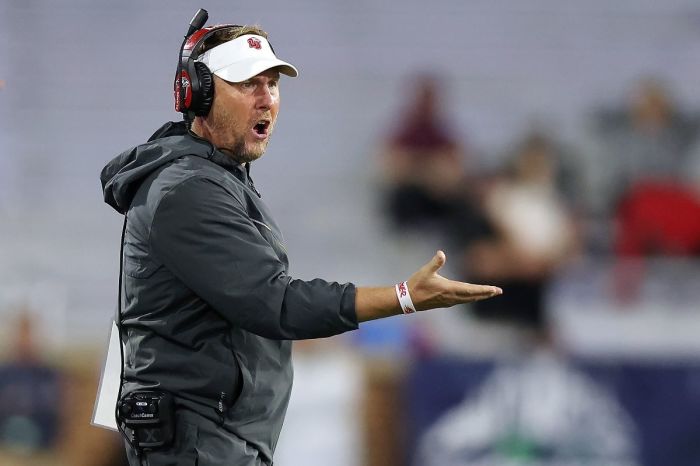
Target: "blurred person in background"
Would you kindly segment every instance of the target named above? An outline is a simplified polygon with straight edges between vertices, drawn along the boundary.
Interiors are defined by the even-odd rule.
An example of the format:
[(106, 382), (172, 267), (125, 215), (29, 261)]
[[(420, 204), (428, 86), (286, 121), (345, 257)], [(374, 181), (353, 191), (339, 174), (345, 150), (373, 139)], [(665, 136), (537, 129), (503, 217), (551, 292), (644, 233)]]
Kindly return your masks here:
[(698, 144), (700, 120), (696, 114), (686, 111), (671, 97), (669, 89), (657, 79), (646, 78), (639, 81), (632, 90), (626, 107), (621, 109), (604, 109), (598, 113), (593, 137), (594, 141), (593, 158), (587, 171), (590, 221), (588, 236), (590, 249), (612, 252), (618, 261), (612, 285), (615, 297), (622, 303), (634, 300), (643, 283), (645, 272), (644, 263), (636, 260), (641, 258), (696, 257), (700, 256), (700, 191), (696, 187), (693, 174), (696, 164), (693, 146)]
[[(615, 238), (615, 252), (622, 257), (641, 256), (700, 256), (700, 140), (699, 136), (700, 118), (680, 112), (659, 82), (647, 80), (643, 82), (635, 95), (631, 112), (631, 127), (637, 129), (621, 140), (619, 151), (622, 164), (621, 184), (617, 188), (619, 192), (613, 212), (616, 223)], [(638, 160), (632, 159), (636, 152)]]
[(405, 107), (400, 113), (398, 124), (389, 140), (385, 142), (380, 157), (384, 188), (384, 205), (392, 224), (397, 231), (426, 228), (441, 231), (453, 230), (458, 227), (465, 235), (465, 230), (479, 227), (472, 219), (472, 206), (469, 196), (470, 185), (465, 167), (468, 154), (454, 133), (454, 124), (451, 118), (444, 113), (445, 105), (443, 101), (444, 85), (438, 77), (431, 75), (415, 76), (411, 94), (405, 100)]
[(63, 380), (59, 371), (44, 361), (37, 346), (36, 323), (29, 309), (21, 309), (9, 333), (13, 339), (7, 359), (0, 363), (0, 461), (5, 453), (29, 457), (42, 453), (47, 454), (55, 448), (61, 434), (62, 416), (65, 412), (63, 404)]
[(647, 181), (636, 183), (622, 197), (615, 214), (616, 225), (615, 250), (618, 257), (700, 257), (700, 193), (691, 187), (676, 183), (667, 183)]
[(577, 255), (579, 244), (575, 215), (566, 192), (571, 182), (563, 165), (564, 148), (544, 132), (534, 130), (520, 140), (504, 174), (493, 181), (484, 198), (484, 214), (491, 226), (490, 234), (465, 245), (465, 268), (469, 278), (493, 280), (509, 292), (502, 299), (484, 306), (477, 302), (471, 305), (477, 316), (492, 323), (491, 331), (501, 326), (513, 329), (514, 352), (504, 360), (497, 358), (492, 365), (491, 371), (475, 393), (468, 392), (461, 402), (444, 412), (422, 437), (414, 461), (415, 466), (447, 466), (470, 465), (493, 466), (524, 464), (550, 465), (573, 464), (598, 464), (632, 466), (637, 464), (637, 448), (634, 425), (613, 394), (575, 367), (561, 351), (552, 332), (546, 307), (546, 295), (549, 283), (559, 269)]
[(471, 279), (489, 279), (509, 289), (508, 295), (491, 303), (474, 303), (472, 307), (476, 315), (485, 319), (503, 319), (539, 329), (543, 318), (544, 295), (549, 279), (555, 271), (577, 253), (579, 244), (576, 221), (564, 190), (561, 147), (542, 132), (531, 132), (519, 142), (506, 172), (493, 180), (485, 191), (483, 199), (483, 214), (489, 228), (487, 233), (464, 244), (463, 271)]
[[(291, 340), (327, 337), (357, 328), (360, 322), (488, 298), (501, 293), (500, 288), (450, 281), (437, 274), (447, 258), (440, 250), (430, 262), (395, 287), (359, 287), (317, 279), (305, 281), (288, 276), (289, 261), (281, 232), (250, 178), (250, 164), (264, 154), (280, 108), (280, 73), (297, 77), (297, 69), (276, 57), (263, 30), (258, 27), (224, 25), (201, 29), (207, 14), (198, 26), (190, 26), (191, 37), (183, 43), (183, 60), (176, 78), (176, 108), (184, 113), (186, 121), (165, 123), (146, 143), (128, 150), (108, 163), (101, 173), (105, 201), (125, 217), (123, 244), (123, 299), (119, 317), (121, 338), (125, 343), (121, 404), (135, 396), (173, 396), (173, 435), (158, 448), (145, 451), (132, 441), (145, 438), (149, 430), (127, 435), (127, 453), (131, 464), (188, 464), (204, 461), (208, 464), (271, 465), (290, 396), (292, 381)], [(195, 95), (191, 79), (195, 71), (200, 82)]]
[(5, 330), (10, 337), (9, 350), (0, 363), (0, 466), (120, 466), (128, 464), (119, 437), (112, 432), (90, 428), (88, 421), (92, 412), (96, 368), (92, 359), (79, 350), (74, 353), (68, 348), (61, 348), (50, 353), (41, 344), (42, 336), (39, 330), (43, 322), (39, 314), (23, 307)]
[(690, 161), (691, 147), (697, 138), (700, 120), (697, 115), (685, 111), (675, 102), (666, 86), (656, 79), (646, 78), (639, 81), (632, 90), (625, 108), (603, 109), (597, 112), (594, 121), (589, 150), (591, 156), (586, 166), (587, 205), (593, 220), (602, 224), (593, 225), (593, 241), (608, 250), (611, 236), (608, 221), (616, 215), (621, 200), (639, 184), (651, 182), (672, 185), (685, 182)]

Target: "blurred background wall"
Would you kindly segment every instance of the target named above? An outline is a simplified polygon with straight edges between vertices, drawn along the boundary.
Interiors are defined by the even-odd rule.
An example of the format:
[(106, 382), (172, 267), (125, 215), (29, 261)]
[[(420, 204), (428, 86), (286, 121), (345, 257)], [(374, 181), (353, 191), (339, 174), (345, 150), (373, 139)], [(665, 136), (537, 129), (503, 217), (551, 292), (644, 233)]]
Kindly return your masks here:
[[(181, 37), (197, 7), (208, 8), (211, 23), (259, 23), (269, 31), (277, 54), (300, 68), (300, 79), (283, 79), (280, 120), (266, 156), (252, 168), (252, 176), (285, 233), (293, 276), (389, 285), (407, 277), (440, 247), (448, 252), (448, 276), (500, 284), (514, 298), (484, 309), (456, 309), (374, 323), (333, 341), (304, 345), (297, 352), (297, 379), (288, 422), (280, 443), (279, 464), (329, 464), (310, 452), (327, 452), (344, 464), (543, 464), (569, 457), (573, 464), (699, 464), (700, 408), (698, 265), (697, 193), (700, 189), (700, 143), (697, 139), (700, 71), (700, 5), (694, 0), (641, 1), (359, 2), (229, 2), (0, 0), (0, 349), (9, 368), (3, 376), (2, 434), (10, 463), (108, 464), (80, 440), (95, 437), (93, 444), (117, 446), (114, 436), (87, 426), (109, 323), (115, 305), (121, 218), (103, 203), (98, 178), (101, 167), (121, 151), (144, 140), (165, 121), (173, 119), (172, 82)], [(589, 424), (594, 421), (558, 410), (574, 406), (580, 412), (619, 412), (578, 445), (551, 440), (562, 417)], [(498, 404), (511, 413), (547, 406), (552, 418), (532, 426), (528, 421), (496, 422)], [(46, 400), (13, 414), (14, 400), (22, 383), (44, 388)], [(500, 394), (498, 386), (529, 386), (537, 371), (551, 375), (552, 386)], [(76, 408), (65, 413), (54, 398), (74, 401)], [(619, 439), (607, 447), (589, 448), (612, 436)], [(674, 392), (679, 398), (668, 410), (661, 409)], [(28, 375), (19, 368), (46, 366)]]

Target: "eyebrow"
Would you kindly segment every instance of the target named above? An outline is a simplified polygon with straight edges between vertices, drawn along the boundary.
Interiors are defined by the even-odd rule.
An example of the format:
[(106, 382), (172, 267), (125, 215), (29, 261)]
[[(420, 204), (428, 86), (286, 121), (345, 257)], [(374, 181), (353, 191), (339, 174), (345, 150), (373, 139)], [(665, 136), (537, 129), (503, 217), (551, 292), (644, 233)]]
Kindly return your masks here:
[[(226, 82), (230, 85), (233, 85), (240, 84), (248, 82), (254, 82), (258, 81), (261, 77), (260, 75), (256, 75), (246, 80), (238, 82)], [(269, 78), (273, 81), (278, 82), (280, 79), (281, 75), (279, 72), (276, 72)]]
[[(279, 80), (280, 76), (280, 72), (275, 70), (274, 70), (272, 75), (268, 77), (270, 77), (270, 79)], [(252, 79), (256, 78), (261, 77), (262, 73), (259, 74), (251, 78)], [(265, 73), (264, 71), (263, 73)]]

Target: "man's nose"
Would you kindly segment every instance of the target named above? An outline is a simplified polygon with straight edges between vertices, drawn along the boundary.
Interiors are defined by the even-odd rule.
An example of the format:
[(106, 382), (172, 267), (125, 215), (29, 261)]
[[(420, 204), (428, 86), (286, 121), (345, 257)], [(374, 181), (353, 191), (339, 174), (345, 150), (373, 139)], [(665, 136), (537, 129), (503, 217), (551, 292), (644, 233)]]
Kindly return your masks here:
[(271, 90), (268, 86), (260, 86), (257, 94), (256, 107), (266, 109), (271, 107), (274, 101), (275, 97)]

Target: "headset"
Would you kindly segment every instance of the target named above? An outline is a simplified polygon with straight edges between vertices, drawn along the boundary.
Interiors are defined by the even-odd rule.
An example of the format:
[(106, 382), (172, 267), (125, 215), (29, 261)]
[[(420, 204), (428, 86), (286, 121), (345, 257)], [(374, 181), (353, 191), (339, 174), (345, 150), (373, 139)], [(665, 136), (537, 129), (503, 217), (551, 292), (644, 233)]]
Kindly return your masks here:
[(190, 26), (181, 46), (174, 85), (175, 111), (183, 113), (184, 119), (189, 125), (195, 116), (206, 116), (211, 108), (214, 96), (214, 85), (212, 73), (204, 63), (196, 61), (200, 54), (205, 41), (218, 31), (229, 28), (237, 28), (242, 26), (231, 24), (225, 24), (203, 27), (208, 18), (207, 10), (199, 9), (190, 22)]

